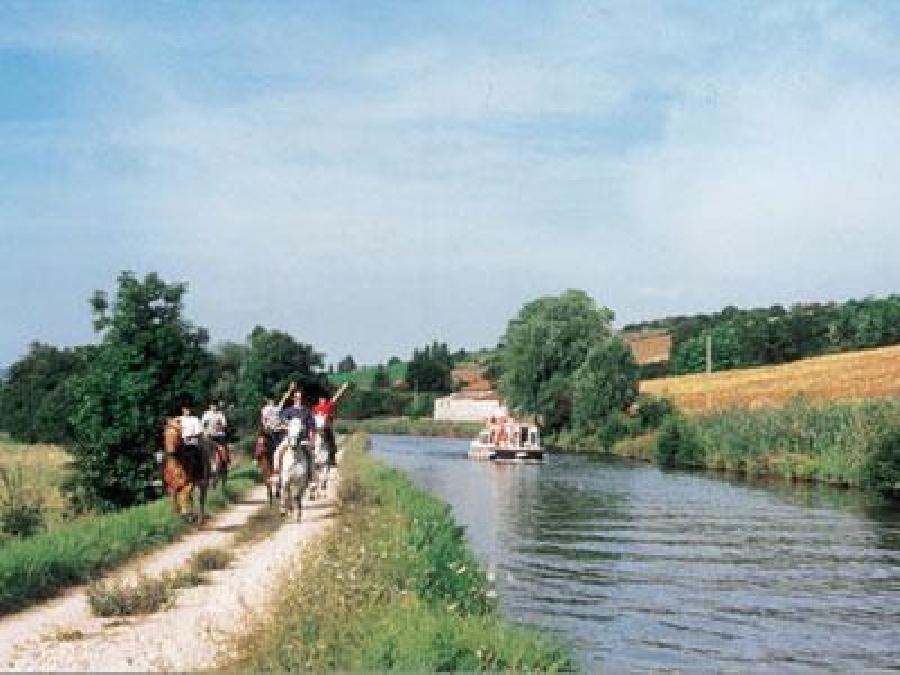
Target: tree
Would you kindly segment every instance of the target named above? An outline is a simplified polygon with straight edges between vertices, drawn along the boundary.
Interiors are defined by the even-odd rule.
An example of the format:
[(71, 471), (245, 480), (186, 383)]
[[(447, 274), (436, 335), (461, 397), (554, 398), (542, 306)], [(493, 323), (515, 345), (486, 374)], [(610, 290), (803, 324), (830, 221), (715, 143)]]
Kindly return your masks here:
[(357, 368), (355, 361), (351, 355), (348, 355), (339, 361), (337, 368), (337, 373), (345, 373), (354, 372)]
[(233, 403), (237, 401), (237, 387), (239, 376), (248, 352), (248, 346), (232, 342), (223, 342), (214, 350), (215, 366), (216, 373), (212, 389), (212, 398)]
[(206, 330), (194, 326), (182, 317), (185, 284), (167, 284), (154, 272), (139, 280), (130, 271), (119, 275), (116, 299), (111, 305), (105, 293), (97, 291), (91, 299), (95, 329), (101, 337), (101, 344), (93, 351), (85, 372), (73, 381), (74, 406), (72, 418), (75, 434), (73, 474), (68, 484), (76, 505), (104, 510), (143, 502), (150, 496), (149, 485), (157, 472), (154, 454), (165, 417), (176, 413), (185, 401), (196, 403), (208, 396), (213, 371), (212, 357), (205, 348), (208, 338)]
[(238, 421), (242, 426), (249, 427), (255, 424), (260, 408), (267, 397), (278, 396), (288, 388), (291, 381), (296, 382), (307, 396), (318, 396), (327, 392), (324, 377), (319, 370), (323, 365), (323, 356), (309, 345), (299, 342), (287, 333), (277, 330), (269, 330), (257, 325), (249, 335), (246, 354), (240, 370), (236, 387), (238, 406)]
[(387, 370), (383, 364), (378, 364), (373, 375), (371, 385), (372, 389), (386, 389), (390, 387), (390, 379)]
[(503, 373), (501, 377), (501, 390), (512, 408), (542, 416), (544, 426), (551, 430), (559, 430), (570, 423), (573, 394), (573, 375), (582, 364), (591, 348), (606, 341), (610, 337), (613, 312), (605, 307), (599, 307), (585, 292), (578, 290), (568, 290), (558, 297), (543, 297), (525, 304), (514, 319), (509, 322), (503, 341)]
[(444, 393), (452, 391), (452, 358), (446, 343), (439, 343), (435, 340), (432, 345), (419, 349), (414, 349), (413, 356), (407, 366), (406, 380), (410, 387), (420, 391)]
[(72, 376), (83, 371), (86, 366), (89, 348), (61, 349), (34, 341), (25, 356), (11, 366), (0, 388), (0, 427), (10, 433), (13, 438), (26, 442), (69, 443), (73, 440), (73, 431), (69, 422), (69, 417), (74, 404), (68, 382)]
[(581, 431), (590, 432), (597, 431), (610, 414), (622, 412), (637, 398), (638, 366), (630, 349), (619, 337), (613, 337), (591, 348), (585, 360), (574, 373), (574, 393), (572, 414), (574, 426)]

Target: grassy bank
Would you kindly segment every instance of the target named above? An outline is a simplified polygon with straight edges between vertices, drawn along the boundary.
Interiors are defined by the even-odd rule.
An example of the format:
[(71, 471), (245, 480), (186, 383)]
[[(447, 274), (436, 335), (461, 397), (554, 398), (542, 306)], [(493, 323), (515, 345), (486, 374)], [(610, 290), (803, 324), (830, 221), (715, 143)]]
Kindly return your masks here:
[(336, 425), (337, 433), (352, 433), (356, 432), (390, 434), (429, 436), (452, 438), (470, 438), (476, 435), (483, 427), (482, 423), (471, 422), (437, 421), (429, 418), (388, 417), (359, 420), (337, 420)]
[(530, 670), (555, 671), (574, 667), (567, 649), (533, 629), (511, 625), (500, 617), (487, 580), (465, 543), (461, 529), (453, 521), (448, 507), (415, 487), (406, 476), (386, 468), (361, 451), (366, 439), (359, 433), (349, 439), (342, 470), (339, 516), (334, 525), (303, 553), (295, 575), (282, 581), (286, 589), (269, 621), (244, 634), (240, 647), (243, 656), (228, 667), (242, 671), (351, 671)]
[[(63, 482), (70, 472), (71, 456), (64, 448), (56, 445), (19, 443), (2, 435), (0, 439), (0, 500), (3, 508), (8, 502), (17, 501), (30, 505), (39, 510), (40, 526), (53, 531), (70, 516), (69, 503), (61, 489)], [(4, 543), (0, 534), (0, 546)]]
[(752, 411), (735, 410), (690, 418), (678, 415), (670, 417), (655, 434), (619, 442), (612, 447), (613, 454), (651, 460), (668, 466), (691, 466), (757, 475), (770, 474), (793, 480), (812, 480), (844, 485), (869, 487), (885, 491), (900, 490), (900, 399), (874, 399), (861, 402), (814, 404), (798, 399), (782, 408)]
[[(65, 587), (92, 580), (105, 571), (156, 545), (173, 540), (190, 526), (173, 514), (168, 499), (64, 524), (51, 531), (7, 543), (0, 551), (0, 616), (20, 609), (52, 596)], [(236, 470), (224, 492), (217, 489), (210, 491), (207, 503), (210, 513), (218, 510), (235, 500), (255, 483), (255, 469), (249, 467)]]

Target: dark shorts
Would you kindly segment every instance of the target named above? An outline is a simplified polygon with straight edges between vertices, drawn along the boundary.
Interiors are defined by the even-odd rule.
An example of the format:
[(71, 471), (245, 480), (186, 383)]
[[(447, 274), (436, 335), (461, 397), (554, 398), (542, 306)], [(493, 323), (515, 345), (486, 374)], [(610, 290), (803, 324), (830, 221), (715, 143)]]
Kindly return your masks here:
[(327, 427), (322, 431), (327, 453), (327, 466), (336, 466), (336, 455), (337, 449), (336, 442), (333, 430), (331, 427)]

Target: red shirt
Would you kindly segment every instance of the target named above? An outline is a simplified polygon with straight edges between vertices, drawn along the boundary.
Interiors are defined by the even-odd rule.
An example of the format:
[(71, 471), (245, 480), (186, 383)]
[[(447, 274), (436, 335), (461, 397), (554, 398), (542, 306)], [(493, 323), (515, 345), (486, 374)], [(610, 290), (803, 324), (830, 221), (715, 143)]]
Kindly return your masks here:
[(334, 418), (336, 410), (336, 404), (329, 400), (324, 400), (315, 405), (312, 410), (313, 415), (323, 415), (326, 419), (326, 424), (330, 426)]

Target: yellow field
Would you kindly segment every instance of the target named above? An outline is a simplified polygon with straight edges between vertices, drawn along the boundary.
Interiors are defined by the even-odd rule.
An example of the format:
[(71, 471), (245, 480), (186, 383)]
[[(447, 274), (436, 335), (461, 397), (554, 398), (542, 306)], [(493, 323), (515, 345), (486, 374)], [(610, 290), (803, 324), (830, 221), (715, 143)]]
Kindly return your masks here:
[(736, 407), (753, 408), (780, 406), (798, 394), (817, 401), (856, 399), (883, 396), (900, 396), (900, 345), (882, 348), (811, 358), (788, 364), (719, 372), (710, 375), (698, 374), (642, 381), (640, 385), (640, 392), (669, 397), (682, 410), (693, 413)]
[(24, 485), (24, 490), (27, 497), (36, 497), (43, 502), (48, 527), (52, 527), (61, 521), (68, 508), (68, 503), (60, 488), (62, 482), (68, 474), (71, 457), (64, 449), (58, 446), (42, 444), (29, 445), (0, 438), (0, 468), (16, 471), (21, 468)]

